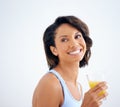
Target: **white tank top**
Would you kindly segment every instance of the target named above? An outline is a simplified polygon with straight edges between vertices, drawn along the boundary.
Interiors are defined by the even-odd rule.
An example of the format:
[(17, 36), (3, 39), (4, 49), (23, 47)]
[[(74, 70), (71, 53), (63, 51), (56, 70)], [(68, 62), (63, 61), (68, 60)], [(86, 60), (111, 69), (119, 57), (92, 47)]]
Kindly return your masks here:
[[(54, 74), (60, 82), (63, 92), (64, 97), (64, 101), (61, 107), (81, 107), (82, 101), (82, 96), (80, 100), (76, 100), (71, 94), (65, 82), (59, 73), (52, 69), (52, 70), (49, 71), (49, 72)], [(80, 91), (80, 84), (78, 87)]]

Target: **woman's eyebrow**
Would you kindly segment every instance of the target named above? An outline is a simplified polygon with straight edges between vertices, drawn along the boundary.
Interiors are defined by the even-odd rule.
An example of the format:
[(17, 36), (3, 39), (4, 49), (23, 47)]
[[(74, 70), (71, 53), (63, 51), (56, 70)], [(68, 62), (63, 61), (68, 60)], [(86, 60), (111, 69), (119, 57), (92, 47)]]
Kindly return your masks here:
[[(62, 34), (64, 35), (58, 35), (58, 38), (68, 37), (68, 35), (66, 34)], [(78, 31), (74, 33), (76, 34), (74, 35), (78, 34), (82, 35), (82, 33)], [(57, 36), (57, 33), (56, 34)]]
[(68, 35), (59, 35), (59, 38), (68, 37)]
[(81, 34), (82, 36), (82, 33), (78, 31), (79, 32), (74, 33), (77, 34)]

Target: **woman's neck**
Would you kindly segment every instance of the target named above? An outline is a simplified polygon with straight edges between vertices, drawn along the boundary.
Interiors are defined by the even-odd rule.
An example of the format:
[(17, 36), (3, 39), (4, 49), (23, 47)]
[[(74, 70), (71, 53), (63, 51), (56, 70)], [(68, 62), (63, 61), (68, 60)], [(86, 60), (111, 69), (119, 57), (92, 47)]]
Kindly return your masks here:
[(66, 82), (70, 82), (75, 84), (76, 86), (78, 74), (79, 67), (79, 64), (78, 63), (74, 64), (76, 63), (72, 64), (59, 63), (55, 68), (56, 71), (60, 73), (62, 77)]

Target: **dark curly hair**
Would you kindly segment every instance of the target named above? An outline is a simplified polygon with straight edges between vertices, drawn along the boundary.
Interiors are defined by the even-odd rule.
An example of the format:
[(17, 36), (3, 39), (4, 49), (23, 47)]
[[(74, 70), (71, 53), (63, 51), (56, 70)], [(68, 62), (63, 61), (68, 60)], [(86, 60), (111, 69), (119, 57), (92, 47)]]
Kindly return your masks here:
[(85, 67), (83, 66), (88, 65), (88, 62), (91, 55), (92, 40), (89, 36), (89, 31), (88, 27), (83, 21), (78, 18), (74, 16), (60, 16), (62, 17), (58, 17), (55, 21), (54, 23), (49, 26), (48, 27), (45, 31), (43, 36), (43, 40), (45, 52), (47, 61), (49, 68), (50, 69), (54, 68), (59, 62), (59, 58), (57, 56), (53, 55), (50, 49), (50, 46), (55, 46), (55, 41), (54, 43), (56, 29), (62, 24), (66, 23), (72, 26), (81, 32), (86, 43), (86, 45), (87, 49), (85, 54), (83, 58), (79, 63), (79, 67)]

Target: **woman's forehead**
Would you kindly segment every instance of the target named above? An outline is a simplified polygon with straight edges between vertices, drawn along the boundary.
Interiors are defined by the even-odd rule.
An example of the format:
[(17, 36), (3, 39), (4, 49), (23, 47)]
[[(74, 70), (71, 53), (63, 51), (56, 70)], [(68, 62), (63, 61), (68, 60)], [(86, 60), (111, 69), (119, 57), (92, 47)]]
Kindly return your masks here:
[(56, 35), (59, 36), (68, 36), (68, 35), (80, 33), (81, 35), (81, 32), (74, 27), (68, 24), (63, 24), (59, 26), (56, 30)]

